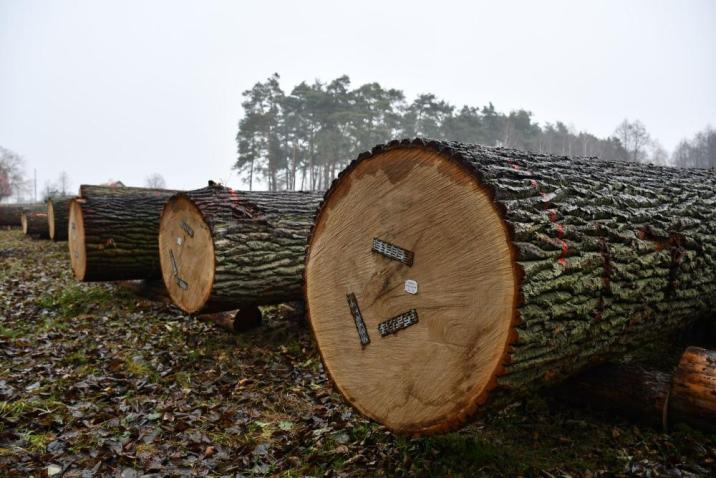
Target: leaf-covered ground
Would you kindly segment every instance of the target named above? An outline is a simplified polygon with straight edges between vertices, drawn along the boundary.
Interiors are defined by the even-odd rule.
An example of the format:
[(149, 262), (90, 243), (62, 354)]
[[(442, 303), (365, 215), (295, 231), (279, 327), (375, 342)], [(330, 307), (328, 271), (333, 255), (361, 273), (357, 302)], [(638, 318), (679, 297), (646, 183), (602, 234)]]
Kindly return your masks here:
[(382, 428), (361, 418), (330, 388), (306, 324), (280, 316), (279, 309), (266, 309), (266, 325), (238, 336), (186, 316), (173, 307), (140, 299), (118, 285), (73, 283), (65, 244), (31, 240), (14, 231), (0, 231), (0, 476), (123, 476), (395, 476), (406, 475), (459, 476), (703, 476), (716, 472), (716, 436), (681, 427), (668, 434), (610, 416), (567, 407), (545, 393), (519, 402), (500, 414), (451, 434), (419, 439), (395, 437)]

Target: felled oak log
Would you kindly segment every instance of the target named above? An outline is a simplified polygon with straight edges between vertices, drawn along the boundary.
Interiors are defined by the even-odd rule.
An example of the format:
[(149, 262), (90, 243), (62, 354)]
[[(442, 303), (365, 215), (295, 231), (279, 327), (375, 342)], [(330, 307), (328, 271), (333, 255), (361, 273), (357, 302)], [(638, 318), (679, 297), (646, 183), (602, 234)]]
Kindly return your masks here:
[(82, 185), (80, 189), (80, 197), (72, 200), (69, 211), (69, 247), (72, 267), (76, 279), (80, 281), (113, 281), (158, 278), (161, 274), (157, 241), (160, 214), (166, 200), (177, 192), (170, 190), (124, 187), (113, 188)]
[(21, 214), (21, 227), (24, 234), (36, 239), (49, 239), (49, 235), (47, 215), (46, 211), (23, 210)]
[(24, 210), (33, 211), (42, 211), (45, 207), (43, 204), (37, 203), (35, 204), (0, 204), (0, 227), (21, 227), (22, 225), (21, 215)]
[(360, 412), (399, 433), (428, 434), (456, 427), (477, 411), (570, 376), (591, 365), (619, 356), (714, 310), (716, 299), (716, 172), (599, 161), (595, 158), (570, 158), (447, 142), (412, 140), (382, 145), (355, 160), (332, 185), (316, 218), (306, 258), (306, 301), (310, 322), (326, 368), (337, 388)]
[(47, 217), (49, 234), (49, 238), (55, 241), (64, 241), (68, 240), (69, 209), (71, 201), (75, 197), (59, 197), (49, 199), (47, 203)]
[(211, 182), (208, 187), (194, 191), (178, 193), (168, 201), (162, 214), (159, 235), (162, 274), (168, 291), (176, 305), (189, 314), (239, 309), (297, 300), (302, 297), (302, 279), (306, 241), (321, 195), (317, 193), (288, 191), (276, 192), (236, 191)]
[(686, 423), (694, 427), (709, 430), (716, 430), (716, 352), (697, 347), (689, 347), (682, 356), (678, 365), (672, 374), (656, 370), (649, 370), (637, 365), (607, 364), (593, 368), (567, 381), (559, 387), (558, 395), (567, 401), (609, 411), (668, 429), (674, 423)]

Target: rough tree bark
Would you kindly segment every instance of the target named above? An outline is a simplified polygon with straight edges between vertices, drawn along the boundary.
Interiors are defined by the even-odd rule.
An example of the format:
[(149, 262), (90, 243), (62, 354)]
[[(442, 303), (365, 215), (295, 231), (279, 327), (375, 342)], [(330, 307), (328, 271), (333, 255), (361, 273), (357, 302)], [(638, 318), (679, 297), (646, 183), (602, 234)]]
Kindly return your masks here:
[(177, 191), (168, 190), (122, 187), (118, 188), (98, 187), (82, 185), (80, 189), (81, 197), (75, 199), (71, 202), (69, 216), (69, 247), (72, 266), (76, 279), (82, 281), (111, 281), (157, 278), (161, 276), (157, 240), (160, 214), (166, 200)]
[(332, 185), (317, 216), (306, 258), (306, 299), (311, 325), (327, 370), (339, 390), (361, 412), (398, 432), (421, 434), (443, 431), (462, 423), (478, 409), (502, 403), (522, 393), (571, 376), (591, 364), (611, 359), (701, 316), (716, 306), (716, 172), (598, 161), (594, 158), (568, 158), (449, 142), (410, 140), (377, 147), (354, 161)]
[(0, 227), (21, 227), (22, 224), (21, 219), (21, 215), (24, 210), (35, 211), (41, 211), (45, 209), (45, 205), (38, 203), (36, 204), (4, 204), (0, 205)]
[(696, 347), (689, 347), (682, 356), (678, 365), (673, 374), (656, 370), (648, 370), (638, 365), (616, 364), (607, 364), (593, 368), (567, 381), (558, 387), (558, 395), (568, 402), (606, 410), (623, 415), (667, 429), (674, 423), (687, 423), (695, 427), (710, 430), (716, 430), (716, 352)]
[(21, 214), (21, 224), (23, 233), (35, 239), (49, 239), (49, 235), (48, 222), (46, 210), (42, 211), (23, 210)]
[(290, 191), (278, 192), (256, 192), (236, 191), (213, 183), (199, 190), (177, 194), (168, 201), (162, 214), (159, 237), (162, 271), (164, 280), (171, 297), (178, 306), (188, 313), (229, 310), (296, 300), (302, 298), (302, 278), (306, 242), (315, 211), (322, 197), (318, 193)]
[(47, 205), (47, 217), (49, 233), (49, 237), (54, 241), (64, 241), (68, 240), (69, 209), (71, 201), (75, 197), (57, 197), (59, 198), (49, 199)]

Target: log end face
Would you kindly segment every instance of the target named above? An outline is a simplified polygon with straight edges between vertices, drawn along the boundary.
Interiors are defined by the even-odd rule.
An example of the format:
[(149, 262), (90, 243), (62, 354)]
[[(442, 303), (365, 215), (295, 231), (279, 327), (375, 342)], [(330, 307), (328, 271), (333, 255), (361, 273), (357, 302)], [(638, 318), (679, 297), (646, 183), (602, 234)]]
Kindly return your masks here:
[(465, 421), (484, 401), (502, 369), (515, 318), (517, 279), (507, 229), (486, 188), (466, 166), (426, 147), (394, 148), (359, 162), (332, 187), (316, 220), (307, 255), (305, 292), (311, 326), (327, 370), (340, 392), (362, 413), (398, 433), (425, 434), (449, 429)]
[(214, 282), (215, 266), (214, 246), (212, 233), (200, 210), (190, 198), (181, 193), (174, 196), (166, 203), (161, 217), (159, 235), (159, 250), (163, 279), (172, 301), (186, 313), (196, 313), (202, 310), (209, 301)]
[(24, 235), (28, 235), (28, 223), (27, 214), (24, 210), (20, 215), (21, 227), (22, 231)]
[(87, 267), (85, 235), (84, 221), (82, 209), (79, 200), (73, 200), (69, 205), (68, 244), (71, 264), (76, 281), (85, 281)]
[(49, 236), (51, 240), (55, 240), (55, 220), (53, 200), (49, 199), (47, 205), (47, 214), (48, 226)]

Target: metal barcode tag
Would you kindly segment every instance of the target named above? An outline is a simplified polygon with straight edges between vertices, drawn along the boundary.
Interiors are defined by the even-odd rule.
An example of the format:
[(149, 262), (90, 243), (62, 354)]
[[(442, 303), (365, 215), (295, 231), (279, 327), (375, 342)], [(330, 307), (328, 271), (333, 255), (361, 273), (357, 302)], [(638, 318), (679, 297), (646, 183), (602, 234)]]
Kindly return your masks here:
[(351, 313), (353, 317), (354, 321), (359, 337), (362, 347), (370, 343), (370, 339), (360, 310), (358, 306), (357, 300), (355, 294), (351, 293), (347, 295), (347, 299)]
[(381, 240), (377, 238), (374, 238), (372, 244), (372, 251), (373, 251), (391, 259), (398, 261), (409, 266), (412, 266), (414, 258), (414, 252), (407, 250), (395, 245)]
[(418, 316), (415, 309), (412, 309), (406, 312), (383, 322), (378, 325), (379, 334), (384, 337), (388, 335), (393, 334), (399, 331), (417, 323), (418, 321)]

